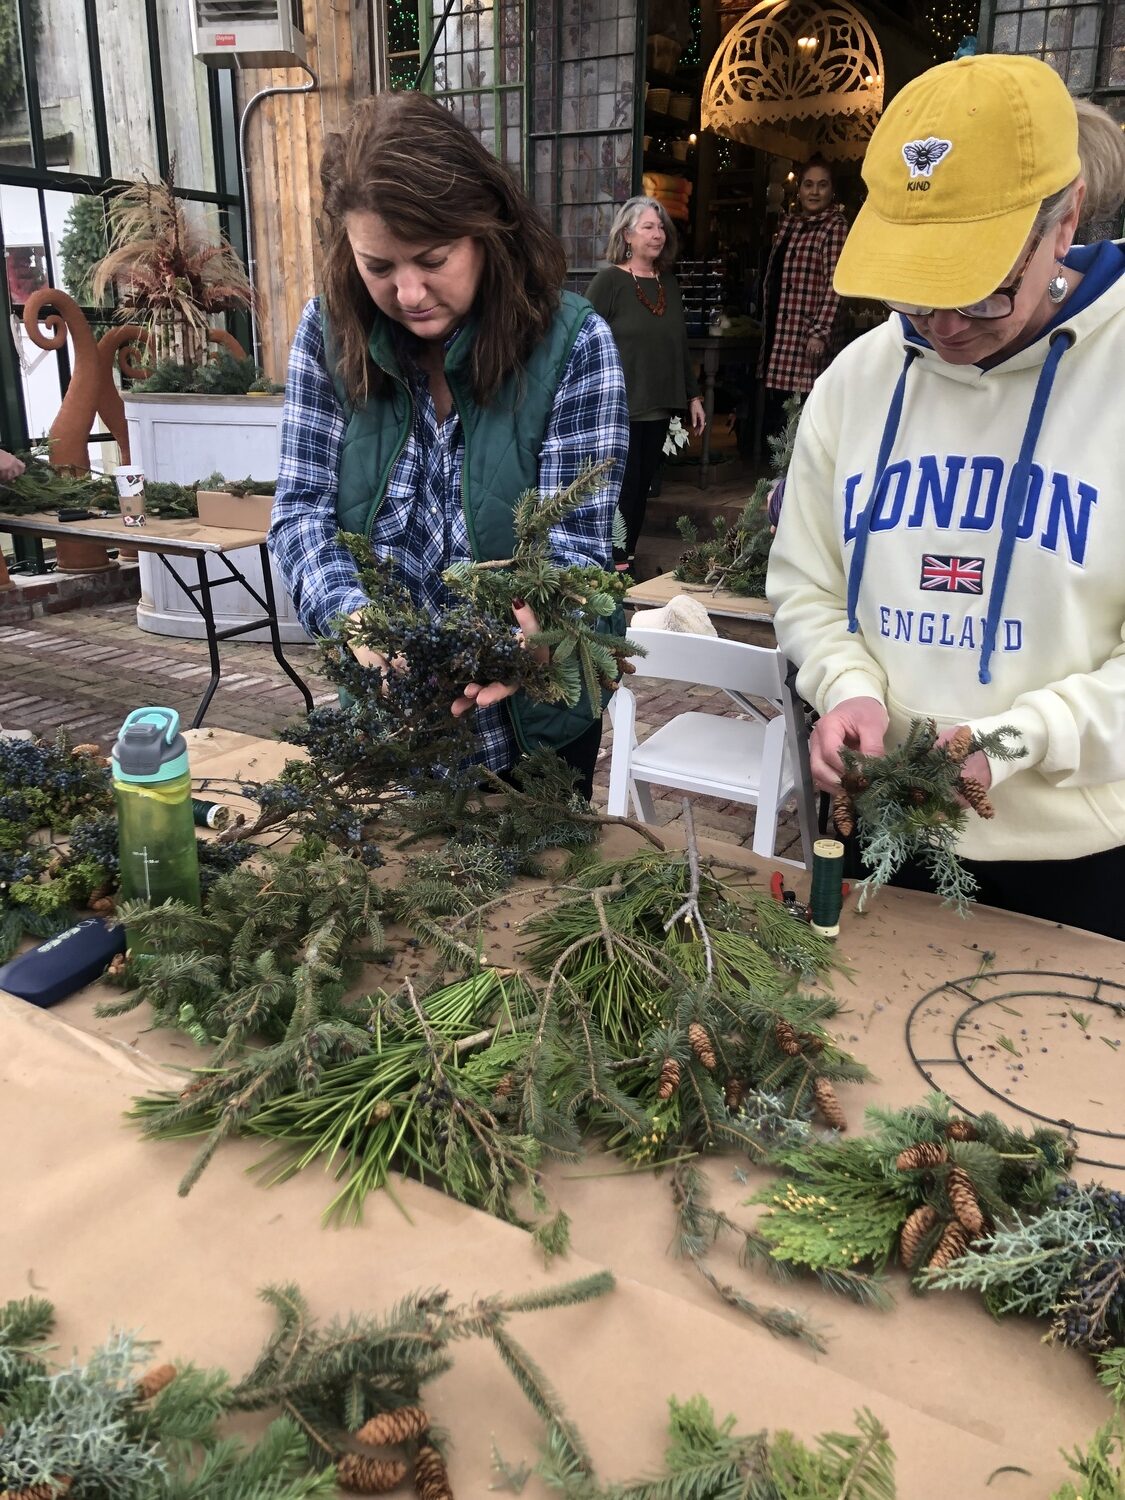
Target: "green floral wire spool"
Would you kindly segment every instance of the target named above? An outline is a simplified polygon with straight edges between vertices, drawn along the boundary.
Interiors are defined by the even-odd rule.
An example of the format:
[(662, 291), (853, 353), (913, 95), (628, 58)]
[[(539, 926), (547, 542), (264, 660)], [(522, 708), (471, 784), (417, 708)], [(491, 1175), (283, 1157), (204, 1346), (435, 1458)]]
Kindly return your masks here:
[(842, 900), (844, 844), (836, 839), (818, 839), (813, 846), (813, 862), (810, 901), (810, 925), (815, 933), (824, 937), (836, 937), (839, 933), (839, 919), (842, 907)]

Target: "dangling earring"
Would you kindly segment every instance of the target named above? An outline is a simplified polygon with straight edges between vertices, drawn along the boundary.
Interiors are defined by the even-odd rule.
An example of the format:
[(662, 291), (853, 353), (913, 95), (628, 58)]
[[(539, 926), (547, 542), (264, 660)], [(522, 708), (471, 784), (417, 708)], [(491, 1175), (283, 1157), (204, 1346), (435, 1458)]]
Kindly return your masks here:
[(1049, 300), (1054, 304), (1058, 305), (1064, 301), (1070, 290), (1070, 284), (1062, 272), (1061, 265), (1056, 274), (1048, 284), (1047, 293)]
[(631, 259), (633, 255), (633, 251), (631, 245), (627, 244), (625, 251), (625, 260), (627, 261)]

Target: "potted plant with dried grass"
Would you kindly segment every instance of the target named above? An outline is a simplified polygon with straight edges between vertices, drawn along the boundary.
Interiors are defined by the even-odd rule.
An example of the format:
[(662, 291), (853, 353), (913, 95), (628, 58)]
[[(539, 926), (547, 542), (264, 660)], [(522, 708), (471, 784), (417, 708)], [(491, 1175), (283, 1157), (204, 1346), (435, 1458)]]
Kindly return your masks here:
[[(119, 318), (143, 330), (129, 352), (122, 351), (121, 370), (135, 385), (124, 394), (132, 461), (152, 480), (189, 484), (212, 472), (247, 474), (258, 480), (274, 480), (278, 466), (283, 399), (275, 386), (264, 394), (262, 377), (237, 341), (218, 321), (225, 315), (249, 309), (255, 301), (254, 288), (240, 256), (228, 240), (209, 231), (193, 205), (176, 194), (174, 159), (165, 177), (133, 183), (112, 197), (107, 207), (109, 250), (92, 271), (91, 286), (95, 297), (115, 289)], [(141, 555), (142, 600), (137, 617), (142, 628), (166, 635), (199, 636), (204, 627), (190, 600), (152, 556)], [(225, 592), (220, 627), (238, 625), (256, 607), (247, 596), (245, 610), (240, 610), (241, 590)], [(255, 549), (234, 553), (236, 565), (260, 588), (260, 560)], [(287, 616), (287, 598), (280, 587), (277, 592), (285, 639), (305, 639), (295, 619)]]
[(240, 256), (227, 239), (210, 240), (200, 227), (190, 221), (186, 202), (175, 194), (175, 159), (164, 178), (135, 182), (112, 197), (106, 208), (111, 247), (93, 269), (90, 286), (97, 300), (112, 288), (117, 291), (119, 319), (142, 327), (148, 361), (172, 360), (194, 369), (207, 361), (217, 316), (249, 308), (254, 299), (253, 288)]

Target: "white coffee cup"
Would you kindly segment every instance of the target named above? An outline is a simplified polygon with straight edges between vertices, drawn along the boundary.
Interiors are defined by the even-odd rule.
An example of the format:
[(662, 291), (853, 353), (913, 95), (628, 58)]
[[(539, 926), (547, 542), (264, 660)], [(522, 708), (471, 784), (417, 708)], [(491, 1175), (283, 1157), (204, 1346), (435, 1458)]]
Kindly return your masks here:
[(145, 514), (145, 487), (143, 470), (133, 465), (119, 465), (114, 470), (114, 479), (117, 490), (122, 517), (126, 525), (143, 525)]

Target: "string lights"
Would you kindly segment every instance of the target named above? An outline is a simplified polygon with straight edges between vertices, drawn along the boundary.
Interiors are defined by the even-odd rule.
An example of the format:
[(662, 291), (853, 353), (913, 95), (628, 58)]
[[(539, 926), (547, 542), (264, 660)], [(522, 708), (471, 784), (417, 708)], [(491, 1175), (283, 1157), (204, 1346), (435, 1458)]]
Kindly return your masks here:
[(964, 37), (976, 33), (979, 22), (980, 5), (972, 0), (938, 0), (923, 10), (923, 23), (932, 36), (935, 54), (939, 60), (946, 60), (952, 57)]

